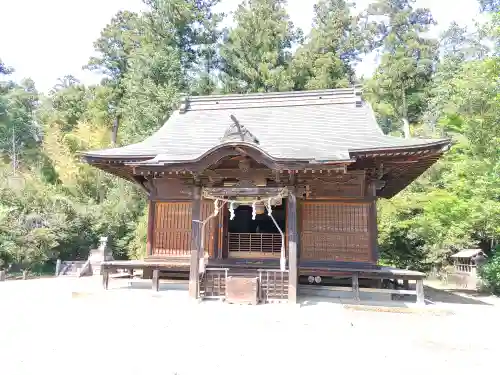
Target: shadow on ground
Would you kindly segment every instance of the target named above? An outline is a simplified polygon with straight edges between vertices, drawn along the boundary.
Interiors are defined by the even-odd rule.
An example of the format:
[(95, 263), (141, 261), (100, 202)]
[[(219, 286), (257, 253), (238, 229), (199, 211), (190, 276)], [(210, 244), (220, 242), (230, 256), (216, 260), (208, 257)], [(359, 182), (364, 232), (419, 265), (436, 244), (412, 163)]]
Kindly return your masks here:
[(425, 295), (428, 300), (433, 303), (445, 303), (456, 304), (479, 305), (485, 305), (492, 306), (492, 304), (483, 301), (477, 298), (488, 296), (475, 291), (458, 289), (448, 288), (444, 288), (440, 289), (426, 285), (424, 289), (425, 289)]
[[(399, 298), (385, 300), (381, 300), (377, 294), (374, 299), (366, 299), (359, 301), (355, 301), (346, 296), (312, 296), (299, 291), (298, 301), (301, 307), (305, 307), (328, 303), (329, 304), (366, 306), (381, 307), (383, 306), (401, 308), (417, 308), (422, 306), (416, 304), (415, 296), (395, 296)], [(488, 296), (475, 291), (425, 285), (426, 305), (447, 304), (474, 305), (494, 306), (491, 304), (481, 299)], [(152, 290), (152, 280), (144, 280), (135, 278), (119, 282), (117, 277), (117, 280), (110, 279), (110, 288), (114, 289), (143, 290)], [(188, 291), (188, 282), (184, 280), (162, 280), (160, 283), (160, 291)], [(117, 282), (113, 287), (114, 282)]]
[[(152, 280), (133, 279), (129, 279), (126, 283), (122, 282), (117, 283), (118, 285), (113, 286), (112, 283), (113, 280), (110, 280), (110, 288), (115, 289), (143, 290), (152, 290)], [(188, 291), (188, 282), (183, 280), (161, 280), (159, 286), (159, 291)]]

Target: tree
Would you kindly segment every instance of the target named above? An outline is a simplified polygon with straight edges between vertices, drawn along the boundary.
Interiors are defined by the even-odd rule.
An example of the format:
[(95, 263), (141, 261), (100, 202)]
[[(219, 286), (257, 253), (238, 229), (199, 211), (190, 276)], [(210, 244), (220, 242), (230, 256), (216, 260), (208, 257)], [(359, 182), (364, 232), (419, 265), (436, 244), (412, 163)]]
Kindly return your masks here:
[(83, 120), (88, 104), (86, 87), (80, 83), (77, 79), (72, 76), (66, 76), (59, 79), (59, 81), (50, 92), (51, 101), (50, 102), (52, 107), (50, 111), (52, 114), (56, 113), (60, 115), (59, 118), (54, 118), (53, 121), (57, 121), (65, 126), (68, 131), (75, 127), (79, 121)]
[(30, 150), (34, 150), (40, 142), (41, 138), (41, 129), (36, 121), (35, 114), (38, 104), (39, 96), (33, 81), (29, 79), (25, 79), (19, 84), (9, 81), (0, 82), (0, 152), (3, 156), (8, 158), (16, 170), (22, 158), (27, 157)]
[(108, 110), (116, 122), (114, 129), (115, 134), (114, 139), (120, 125), (122, 100), (125, 93), (123, 85), (123, 80), (128, 70), (130, 60), (136, 50), (140, 47), (144, 40), (145, 31), (142, 27), (142, 22), (140, 16), (134, 12), (124, 11), (119, 11), (113, 18), (110, 23), (102, 31), (100, 36), (94, 44), (95, 50), (98, 56), (90, 58), (89, 62), (84, 68), (101, 73), (105, 76), (104, 84), (112, 88), (109, 99)]
[(431, 81), (434, 67), (437, 60), (438, 45), (437, 41), (423, 36), (434, 22), (429, 9), (413, 8), (414, 0), (379, 0), (369, 5), (367, 12), (369, 18), (382, 18), (378, 25), (378, 35), (374, 43), (381, 46), (381, 61), (372, 79), (366, 83), (366, 94), (380, 118), (386, 132), (393, 132), (400, 128), (399, 122), (403, 121), (403, 134), (409, 138), (409, 123), (415, 122), (419, 120), (426, 107), (426, 88)]
[(437, 124), (438, 119), (446, 112), (450, 114), (455, 113), (456, 109), (451, 98), (455, 89), (453, 85), (456, 77), (463, 73), (463, 65), (465, 62), (483, 59), (487, 54), (489, 50), (483, 39), (482, 30), (475, 30), (469, 31), (466, 27), (462, 27), (453, 22), (445, 32), (441, 35), (440, 48), (441, 57), (436, 67), (434, 75), (428, 91), (429, 95), (429, 99), (426, 111), (424, 114), (423, 119), (429, 129), (431, 135), (437, 130), (442, 135), (447, 131), (461, 131), (455, 127), (460, 125), (450, 117), (446, 124)]
[(322, 0), (314, 6), (313, 28), (304, 45), (300, 46), (294, 57), (293, 66), (293, 72), (296, 90), (313, 89), (324, 89), (346, 87), (353, 84), (355, 80), (354, 68), (356, 63), (360, 61), (361, 54), (369, 51), (369, 33), (362, 28), (362, 15), (352, 15), (352, 9), (355, 5), (344, 0)]
[[(216, 26), (221, 19), (220, 15), (213, 12), (213, 7), (219, 2), (214, 0), (201, 1), (197, 0), (184, 1), (176, 0), (147, 0), (150, 10), (144, 15), (143, 27), (147, 36), (128, 62), (128, 70), (122, 82), (125, 89), (121, 110), (124, 120), (123, 125), (124, 141), (131, 142), (141, 140), (155, 131), (169, 116), (177, 104), (181, 93), (189, 93), (195, 85), (194, 83), (200, 78), (198, 62), (202, 57), (204, 73), (209, 74), (204, 78), (209, 78), (216, 60), (209, 60), (210, 51), (214, 51), (217, 34)], [(206, 91), (210, 89), (207, 83), (204, 88), (198, 85), (198, 90)]]
[(293, 44), (301, 40), (301, 31), (295, 29), (285, 9), (286, 1), (282, 0), (248, 0), (240, 4), (234, 15), (234, 27), (225, 31), (224, 42), (220, 45), (222, 80), (225, 92), (235, 92), (239, 93), (280, 91), (292, 89), (294, 84), (291, 76), (290, 67), (292, 56), (290, 50)]
[[(445, 157), (401, 194), (390, 201), (381, 201), (379, 206), (380, 234), (379, 239), (382, 253), (389, 263), (397, 264), (411, 256), (413, 262), (416, 258), (423, 265), (446, 265), (451, 253), (470, 246), (478, 246), (488, 253), (492, 250), (500, 237), (500, 156), (499, 104), (498, 81), (500, 70), (499, 58), (484, 48), (488, 45), (495, 46), (499, 36), (491, 25), (471, 32), (452, 24), (441, 40), (441, 56), (430, 92), (432, 115), (440, 134), (453, 137), (455, 144)], [(484, 274), (490, 286), (500, 285), (500, 279), (497, 275), (498, 257), (490, 257), (491, 265), (484, 268)], [(413, 242), (418, 239), (418, 246)]]
[(222, 0), (143, 0), (149, 6), (149, 11), (145, 13), (144, 17), (147, 33), (151, 38), (150, 42), (157, 43), (164, 43), (177, 50), (182, 68), (182, 78), (186, 80), (183, 86), (188, 87), (191, 74), (198, 64), (200, 58), (211, 55), (220, 34), (216, 29), (222, 20), (223, 14), (214, 12), (214, 8)]
[(111, 21), (102, 31), (94, 46), (98, 56), (91, 57), (88, 64), (84, 67), (92, 71), (96, 71), (104, 75), (117, 87), (127, 71), (129, 58), (133, 55), (134, 51), (139, 47), (143, 37), (139, 15), (133, 12), (125, 11), (120, 11), (113, 17)]

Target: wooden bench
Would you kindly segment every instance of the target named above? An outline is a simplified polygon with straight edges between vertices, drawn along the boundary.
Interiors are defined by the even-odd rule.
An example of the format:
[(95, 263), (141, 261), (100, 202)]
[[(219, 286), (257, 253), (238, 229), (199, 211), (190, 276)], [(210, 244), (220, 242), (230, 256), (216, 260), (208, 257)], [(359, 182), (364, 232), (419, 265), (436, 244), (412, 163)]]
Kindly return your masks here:
[(104, 289), (108, 289), (109, 283), (109, 278), (110, 274), (119, 269), (128, 270), (133, 274), (133, 270), (138, 269), (145, 271), (147, 270), (152, 271), (152, 289), (158, 292), (159, 288), (160, 271), (168, 271), (187, 267), (189, 270), (189, 263), (185, 264), (184, 260), (150, 260), (133, 260), (111, 261), (106, 261), (101, 264), (102, 274), (102, 284)]
[[(377, 293), (396, 295), (416, 295), (417, 304), (425, 304), (425, 299), (423, 281), (425, 274), (421, 272), (408, 270), (399, 269), (388, 267), (382, 267), (362, 269), (338, 267), (318, 266), (312, 267), (300, 267), (300, 275), (311, 275), (334, 276), (339, 274), (352, 280), (352, 285), (348, 287), (336, 286), (328, 287), (328, 290), (335, 291), (347, 291), (352, 292), (354, 300), (360, 301), (360, 292)], [(360, 288), (359, 283), (359, 278), (368, 279), (380, 280), (384, 279), (403, 280), (404, 289), (364, 288)], [(416, 283), (416, 290), (409, 289), (409, 281), (413, 279)]]

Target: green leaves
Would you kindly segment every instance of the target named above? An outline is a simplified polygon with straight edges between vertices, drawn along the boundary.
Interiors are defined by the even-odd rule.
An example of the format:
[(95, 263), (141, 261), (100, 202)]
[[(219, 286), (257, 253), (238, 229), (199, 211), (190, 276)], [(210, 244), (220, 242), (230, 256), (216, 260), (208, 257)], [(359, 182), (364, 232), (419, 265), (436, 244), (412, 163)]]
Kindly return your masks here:
[(433, 68), (438, 56), (438, 44), (436, 40), (427, 38), (423, 35), (434, 22), (430, 11), (426, 9), (413, 9), (414, 1), (404, 0), (379, 0), (369, 5), (367, 13), (367, 18), (377, 25), (378, 32), (375, 37), (373, 43), (375, 47), (380, 46), (381, 61), (373, 77), (365, 85), (366, 96), (383, 122), (387, 124), (386, 131), (390, 133), (401, 128), (405, 118), (411, 123), (418, 121), (426, 108), (427, 87), (432, 80)]
[(299, 47), (294, 57), (292, 66), (296, 90), (313, 89), (325, 89), (346, 87), (354, 83), (354, 66), (361, 58), (361, 54), (368, 51), (370, 35), (361, 27), (364, 21), (362, 16), (354, 16), (351, 11), (353, 4), (343, 0), (322, 0), (317, 3), (314, 8), (315, 13), (314, 17), (313, 28), (304, 45)]
[(285, 9), (286, 1), (280, 0), (249, 0), (242, 3), (238, 8), (234, 16), (235, 27), (227, 31), (223, 42), (220, 46), (221, 64), (223, 88), (224, 92), (235, 92), (240, 93), (282, 91), (291, 90), (294, 85), (290, 70), (292, 45), (301, 39), (301, 31), (295, 29)]

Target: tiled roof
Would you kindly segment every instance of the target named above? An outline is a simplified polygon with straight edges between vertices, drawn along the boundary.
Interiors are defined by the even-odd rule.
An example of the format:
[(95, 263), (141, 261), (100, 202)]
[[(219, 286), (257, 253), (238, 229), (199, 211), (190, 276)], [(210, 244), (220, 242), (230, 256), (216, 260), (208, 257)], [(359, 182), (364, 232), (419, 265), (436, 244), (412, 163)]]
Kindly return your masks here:
[(252, 144), (275, 159), (295, 159), (329, 161), (349, 159), (351, 152), (423, 147), (441, 142), (444, 140), (414, 138), (406, 139), (384, 135), (378, 125), (371, 107), (361, 99), (360, 94), (354, 89), (336, 89), (331, 90), (235, 95), (190, 97), (185, 100), (180, 107), (156, 133), (139, 143), (118, 148), (86, 152), (84, 155), (93, 157), (118, 158), (150, 157), (162, 162), (177, 161), (188, 161), (197, 159), (211, 149), (221, 144), (225, 133), (228, 129), (234, 128), (235, 120), (247, 131), (245, 142), (249, 135), (255, 140)]

